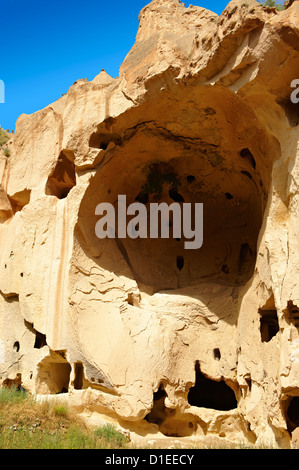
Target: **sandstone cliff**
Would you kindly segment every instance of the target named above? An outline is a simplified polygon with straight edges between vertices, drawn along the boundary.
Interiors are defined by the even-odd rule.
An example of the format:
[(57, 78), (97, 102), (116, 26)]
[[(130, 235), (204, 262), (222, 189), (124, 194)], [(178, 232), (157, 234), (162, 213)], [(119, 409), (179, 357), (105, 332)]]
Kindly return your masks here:
[[(263, 7), (254, 0), (232, 0), (220, 16), (201, 7), (186, 7), (177, 0), (154, 0), (141, 11), (135, 45), (128, 54), (115, 80), (102, 71), (93, 81), (79, 80), (56, 102), (32, 115), (20, 115), (10, 147), (11, 157), (0, 154), (0, 373), (2, 380), (22, 377), (22, 386), (37, 395), (63, 394), (79, 411), (113, 421), (136, 436), (168, 436), (191, 437), (205, 443), (210, 438), (232, 442), (266, 443), (285, 448), (290, 446), (292, 432), (299, 424), (299, 240), (298, 236), (299, 106), (290, 100), (292, 80), (299, 79), (299, 1), (282, 12)], [(157, 188), (149, 185), (152, 174), (159, 177), (162, 201), (170, 203), (176, 200), (204, 203), (204, 245), (199, 251), (184, 250), (184, 240), (144, 239), (97, 239), (95, 207), (101, 202), (116, 203), (118, 195), (126, 195), (128, 204), (137, 200), (147, 204), (155, 200)], [(165, 173), (174, 175), (180, 186), (173, 192)]]

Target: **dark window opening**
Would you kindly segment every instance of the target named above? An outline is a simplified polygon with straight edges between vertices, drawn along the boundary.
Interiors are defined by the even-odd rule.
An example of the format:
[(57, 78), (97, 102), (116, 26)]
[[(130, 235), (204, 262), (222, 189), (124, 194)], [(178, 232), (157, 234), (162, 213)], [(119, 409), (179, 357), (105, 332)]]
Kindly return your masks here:
[(19, 341), (16, 341), (13, 346), (13, 349), (17, 352), (19, 352), (20, 348), (20, 344)]
[(192, 175), (188, 175), (187, 178), (187, 182), (190, 184), (194, 182), (196, 178), (194, 178), (196, 177)]
[(139, 193), (135, 200), (140, 203), (146, 205), (149, 201), (149, 194), (145, 192), (140, 192), (142, 193)]
[(39, 349), (40, 349), (47, 345), (46, 337), (47, 336), (43, 334), (37, 331), (36, 330), (36, 334), (34, 348)]
[(251, 378), (245, 378), (245, 380), (247, 384), (249, 392), (251, 392), (252, 385), (252, 381)]
[(256, 169), (256, 162), (251, 152), (248, 148), (245, 148), (241, 150), (240, 155), (243, 158), (247, 160), (254, 169)]
[(214, 351), (213, 350), (215, 360), (220, 360), (221, 358), (221, 353), (219, 349), (220, 348), (215, 348)]
[(77, 362), (74, 366), (74, 389), (79, 390), (81, 390), (83, 387), (83, 382), (84, 372), (83, 365), (81, 362)]
[(33, 323), (27, 322), (25, 319), (24, 322), (25, 325), (35, 336), (34, 348), (36, 349), (40, 349), (47, 345), (46, 336), (46, 335), (41, 333), (35, 329)]
[(277, 312), (276, 310), (265, 310), (261, 309), (259, 310), (260, 316), (260, 326), (261, 338), (262, 342), (269, 342), (279, 332), (279, 325), (278, 321)]
[(176, 190), (172, 189), (170, 190), (169, 191), (169, 197), (174, 201), (178, 203), (182, 203), (185, 202), (185, 201), (182, 195), (179, 194)]
[(288, 406), (286, 415), (287, 419), (287, 423), (289, 432), (293, 432), (298, 426), (299, 428), (299, 397), (292, 397), (290, 401)]
[(230, 200), (233, 199), (233, 195), (229, 193), (226, 193), (225, 195), (226, 199)]
[(99, 149), (103, 150), (107, 150), (108, 147), (111, 142), (118, 146), (122, 145), (122, 140), (120, 135), (116, 134), (104, 133), (95, 133), (91, 136), (89, 144), (90, 147)]
[(251, 174), (249, 172), (245, 171), (241, 171), (242, 174), (252, 180), (253, 178)]
[(182, 256), (178, 256), (177, 259), (177, 267), (179, 270), (180, 272), (183, 269), (184, 265), (184, 257)]
[(227, 265), (223, 265), (222, 268), (222, 272), (226, 274), (230, 273), (229, 272), (229, 269)]
[(295, 327), (299, 329), (299, 308), (291, 301), (289, 301), (288, 304), (287, 313), (288, 311), (288, 319)]
[(243, 243), (240, 249), (239, 261), (239, 265), (238, 270), (239, 268), (239, 274), (242, 275), (246, 273), (250, 270), (250, 267), (253, 262), (253, 253), (249, 245), (250, 244), (245, 243), (244, 245)]
[(222, 411), (229, 411), (237, 408), (237, 402), (234, 391), (222, 380), (218, 382), (207, 378), (201, 373), (199, 361), (197, 361), (195, 367), (195, 375), (196, 377), (195, 386), (190, 389), (188, 396), (188, 401), (191, 406), (200, 407)]

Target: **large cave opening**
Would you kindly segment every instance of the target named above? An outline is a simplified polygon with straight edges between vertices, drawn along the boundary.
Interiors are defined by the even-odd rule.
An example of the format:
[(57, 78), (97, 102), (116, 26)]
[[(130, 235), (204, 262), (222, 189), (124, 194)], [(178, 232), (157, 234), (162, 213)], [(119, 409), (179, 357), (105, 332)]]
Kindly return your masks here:
[(196, 379), (194, 387), (191, 388), (188, 395), (188, 401), (191, 406), (194, 406), (223, 411), (229, 411), (237, 408), (237, 402), (234, 391), (226, 384), (224, 380), (216, 381), (205, 376), (201, 371), (199, 361), (197, 361), (195, 365), (195, 371)]
[[(256, 259), (258, 237), (262, 224), (271, 177), (272, 164), (277, 155), (276, 139), (269, 136), (252, 112), (232, 92), (214, 89), (207, 94), (195, 88), (175, 99), (173, 95), (168, 100), (146, 105), (139, 115), (135, 111), (114, 121), (110, 127), (100, 126), (90, 140), (90, 146), (105, 140), (105, 147), (99, 146), (102, 153), (102, 161), (82, 201), (76, 233), (80, 246), (103, 267), (116, 273), (130, 275), (140, 285), (149, 286), (155, 291), (176, 289), (196, 285), (203, 281), (212, 281), (231, 286), (240, 286), (248, 282), (253, 275)], [(189, 203), (193, 208), (197, 202), (203, 204), (203, 246), (199, 249), (186, 249), (187, 236), (177, 236), (171, 232), (173, 223), (171, 212), (168, 222), (170, 231), (170, 238), (143, 238), (117, 237), (113, 240), (99, 240), (94, 231), (99, 218), (95, 214), (95, 209), (99, 203), (111, 203), (115, 208), (117, 225), (118, 195), (125, 195), (127, 207), (136, 202), (143, 204), (149, 213), (153, 203), (179, 204), (183, 212), (184, 204)], [(123, 272), (121, 258), (125, 261), (129, 271)], [(192, 231), (196, 226), (196, 221), (192, 212)], [(115, 146), (115, 134), (122, 137)], [(109, 134), (114, 145), (109, 147)], [(134, 217), (128, 215), (128, 222)]]
[(153, 406), (149, 414), (145, 418), (147, 422), (157, 425), (160, 432), (166, 436), (173, 437), (184, 437), (191, 436), (196, 430), (197, 426), (196, 421), (192, 415), (188, 413), (181, 413), (176, 409), (166, 408), (165, 401), (167, 396), (162, 383), (157, 391), (153, 395)]

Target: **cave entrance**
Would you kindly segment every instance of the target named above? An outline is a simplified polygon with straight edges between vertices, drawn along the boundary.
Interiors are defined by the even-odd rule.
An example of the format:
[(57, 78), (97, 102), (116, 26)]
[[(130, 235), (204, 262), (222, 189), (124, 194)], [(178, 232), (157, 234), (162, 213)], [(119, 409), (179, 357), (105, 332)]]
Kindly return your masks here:
[(59, 394), (68, 392), (70, 379), (71, 367), (68, 361), (65, 359), (65, 355), (63, 351), (51, 351), (49, 356), (45, 357), (38, 365), (38, 370), (36, 380), (36, 393), (45, 394)]
[(161, 425), (165, 418), (166, 417), (165, 412), (166, 409), (165, 404), (166, 393), (162, 385), (161, 385), (158, 390), (158, 391), (153, 394), (153, 406), (151, 412), (144, 418), (150, 423), (155, 423), (153, 424)]
[[(258, 238), (262, 224), (270, 187), (273, 161), (278, 158), (280, 150), (276, 139), (272, 136), (244, 102), (228, 90), (193, 86), (187, 89), (165, 92), (160, 103), (155, 96), (149, 96), (147, 101), (136, 110), (128, 111), (119, 118), (101, 123), (91, 138), (90, 148), (108, 148), (103, 158), (107, 158), (107, 162), (99, 167), (83, 197), (75, 232), (78, 243), (88, 256), (95, 258), (101, 267), (115, 273), (133, 278), (138, 284), (149, 288), (155, 292), (180, 289), (211, 281), (219, 284), (237, 287), (245, 285), (252, 277), (255, 268)], [(196, 250), (184, 248), (189, 237), (152, 238), (122, 238), (99, 240), (94, 232), (99, 218), (94, 212), (99, 203), (112, 204), (117, 212), (117, 202), (120, 195), (126, 196), (127, 208), (136, 201), (146, 205), (148, 215), (152, 203), (179, 204), (203, 204), (203, 246)], [(207, 108), (214, 110), (207, 115)], [(192, 218), (192, 230), (196, 226)], [(236, 121), (236, 115), (241, 117)]]
[(229, 411), (237, 408), (237, 402), (234, 391), (222, 380), (217, 382), (206, 377), (201, 371), (199, 361), (197, 361), (195, 365), (195, 373), (196, 377), (195, 386), (190, 389), (188, 396), (188, 401), (191, 406), (200, 407), (222, 411)]
[(187, 413), (186, 414), (180, 413), (175, 409), (170, 409), (165, 406), (165, 399), (167, 395), (162, 384), (157, 391), (153, 395), (153, 406), (151, 412), (144, 419), (150, 423), (158, 425), (159, 431), (166, 436), (171, 437), (182, 437), (191, 436), (197, 428), (195, 417)]
[(74, 161), (74, 157), (73, 152), (67, 151), (62, 151), (58, 159), (56, 166), (47, 180), (45, 192), (48, 195), (56, 196), (58, 199), (62, 199), (66, 198), (71, 189), (76, 185), (76, 175)]

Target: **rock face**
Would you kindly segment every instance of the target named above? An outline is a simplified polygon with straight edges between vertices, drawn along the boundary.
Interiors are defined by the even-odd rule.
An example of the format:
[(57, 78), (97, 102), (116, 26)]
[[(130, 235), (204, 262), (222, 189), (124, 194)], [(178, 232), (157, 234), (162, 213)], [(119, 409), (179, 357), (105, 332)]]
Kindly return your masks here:
[[(299, 105), (291, 102), (291, 84), (299, 72), (299, 2), (280, 12), (262, 6), (254, 0), (230, 2), (220, 16), (197, 6), (186, 7), (177, 0), (154, 0), (140, 12), (137, 40), (121, 67), (119, 77), (114, 80), (103, 71), (92, 81), (79, 80), (57, 102), (34, 114), (19, 116), (9, 158), (1, 154), (0, 231), (0, 380), (22, 379), (22, 386), (36, 395), (63, 394), (82, 411), (99, 414), (137, 435), (193, 437), (199, 441), (264, 443), (288, 449), (293, 431), (299, 424), (299, 289), (298, 278), (299, 166)], [(95, 207), (102, 202), (115, 204), (119, 195), (126, 195), (128, 205), (134, 202), (199, 202), (204, 204), (204, 244), (200, 250), (185, 250), (183, 239), (97, 239)]]

